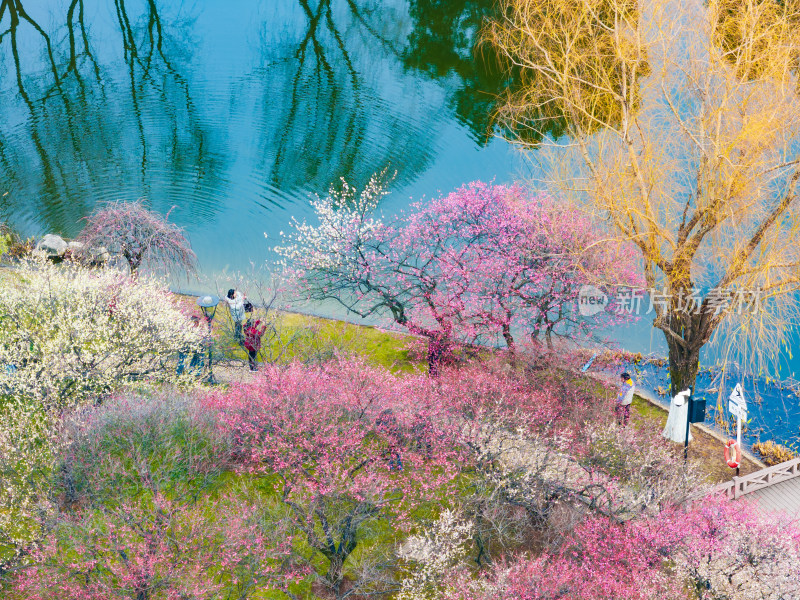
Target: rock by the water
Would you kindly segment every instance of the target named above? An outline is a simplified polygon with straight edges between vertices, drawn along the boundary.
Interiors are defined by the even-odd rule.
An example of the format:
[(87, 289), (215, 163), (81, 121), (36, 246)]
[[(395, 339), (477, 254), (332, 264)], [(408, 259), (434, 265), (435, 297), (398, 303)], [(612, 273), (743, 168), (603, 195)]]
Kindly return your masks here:
[(97, 265), (101, 265), (105, 264), (110, 260), (111, 256), (107, 248), (103, 246), (92, 247), (89, 251), (90, 263)]
[(37, 244), (35, 250), (36, 252), (41, 253), (49, 257), (63, 257), (69, 246), (67, 242), (60, 236), (53, 234), (46, 234)]

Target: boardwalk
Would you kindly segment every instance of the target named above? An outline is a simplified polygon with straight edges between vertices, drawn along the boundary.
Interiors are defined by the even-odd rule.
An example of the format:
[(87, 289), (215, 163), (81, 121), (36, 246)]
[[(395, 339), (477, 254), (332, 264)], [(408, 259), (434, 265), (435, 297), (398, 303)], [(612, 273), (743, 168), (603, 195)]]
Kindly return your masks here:
[(744, 497), (757, 501), (762, 509), (768, 512), (784, 514), (792, 518), (800, 518), (800, 457), (796, 459), (757, 471), (742, 477), (735, 477), (732, 481), (716, 487), (714, 491), (722, 492), (731, 499), (736, 499)]
[(781, 482), (754, 492), (746, 497), (757, 501), (761, 509), (770, 512), (775, 512), (784, 513), (795, 518), (800, 518), (800, 476), (793, 479)]

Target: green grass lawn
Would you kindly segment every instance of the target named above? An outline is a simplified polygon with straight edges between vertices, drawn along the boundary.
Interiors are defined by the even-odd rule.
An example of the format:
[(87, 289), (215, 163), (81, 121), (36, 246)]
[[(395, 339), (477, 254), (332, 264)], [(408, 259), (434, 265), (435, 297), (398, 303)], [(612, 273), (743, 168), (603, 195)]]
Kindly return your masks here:
[[(337, 355), (359, 356), (371, 364), (384, 367), (394, 372), (410, 372), (427, 369), (425, 361), (415, 357), (412, 348), (423, 343), (414, 337), (369, 326), (358, 325), (336, 320), (326, 319), (296, 313), (272, 312), (268, 315), (256, 309), (253, 317), (267, 324), (259, 359), (271, 363), (285, 363), (294, 360), (310, 363), (320, 363)], [(247, 360), (247, 352), (233, 337), (233, 323), (223, 309), (213, 324), (214, 335), (218, 345), (217, 350), (222, 360), (228, 359)]]

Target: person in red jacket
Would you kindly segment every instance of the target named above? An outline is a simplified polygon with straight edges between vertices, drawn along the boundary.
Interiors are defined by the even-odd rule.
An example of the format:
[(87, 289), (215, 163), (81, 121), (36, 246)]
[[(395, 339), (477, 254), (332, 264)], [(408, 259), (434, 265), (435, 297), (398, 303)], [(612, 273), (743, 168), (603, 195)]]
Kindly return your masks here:
[(267, 325), (262, 325), (260, 320), (253, 321), (248, 320), (244, 328), (244, 346), (248, 353), (249, 361), (249, 366), (251, 371), (257, 371), (256, 357), (261, 347), (261, 339), (265, 332)]
[(623, 426), (627, 426), (630, 415), (630, 409), (634, 394), (635, 386), (630, 375), (626, 371), (620, 375), (622, 382), (622, 387), (617, 397), (615, 411), (617, 415), (617, 423)]

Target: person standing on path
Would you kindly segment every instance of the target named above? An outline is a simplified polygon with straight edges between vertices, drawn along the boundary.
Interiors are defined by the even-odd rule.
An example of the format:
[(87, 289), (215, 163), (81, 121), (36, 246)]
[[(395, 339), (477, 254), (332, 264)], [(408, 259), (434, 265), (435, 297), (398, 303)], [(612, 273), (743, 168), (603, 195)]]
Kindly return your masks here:
[(248, 353), (250, 371), (257, 371), (256, 357), (261, 347), (261, 339), (266, 330), (266, 324), (262, 326), (260, 319), (253, 322), (248, 320), (244, 328), (244, 346)]
[[(192, 356), (189, 365), (189, 371), (197, 376), (202, 374), (203, 363), (202, 350), (193, 349), (192, 352)], [(189, 350), (188, 348), (178, 352), (178, 362), (176, 372), (178, 376), (182, 375), (185, 369), (185, 363)], [(199, 326), (201, 317), (193, 314), (190, 319), (193, 327), (197, 328)]]
[(630, 408), (635, 390), (635, 386), (628, 372), (624, 372), (620, 375), (622, 382), (622, 386), (616, 400), (616, 405), (615, 409), (618, 424), (625, 426), (628, 424), (630, 413)]
[(225, 300), (229, 307), (230, 313), (234, 323), (234, 337), (238, 343), (242, 343), (243, 339), (243, 334), (242, 323), (245, 317), (245, 296), (239, 290), (229, 289)]

